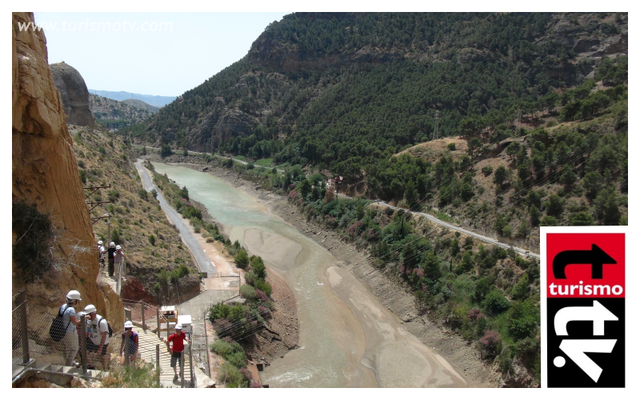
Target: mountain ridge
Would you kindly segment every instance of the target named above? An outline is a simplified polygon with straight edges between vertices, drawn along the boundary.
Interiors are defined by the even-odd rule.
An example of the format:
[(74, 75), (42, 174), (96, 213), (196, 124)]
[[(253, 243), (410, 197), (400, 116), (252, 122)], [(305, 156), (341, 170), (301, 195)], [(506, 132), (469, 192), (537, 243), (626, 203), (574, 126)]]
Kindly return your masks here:
[(165, 96), (155, 95), (141, 94), (123, 91), (111, 91), (103, 90), (89, 89), (89, 93), (95, 94), (104, 97), (115, 100), (121, 101), (129, 99), (134, 99), (141, 100), (153, 106), (160, 108), (170, 103), (177, 98), (174, 96)]

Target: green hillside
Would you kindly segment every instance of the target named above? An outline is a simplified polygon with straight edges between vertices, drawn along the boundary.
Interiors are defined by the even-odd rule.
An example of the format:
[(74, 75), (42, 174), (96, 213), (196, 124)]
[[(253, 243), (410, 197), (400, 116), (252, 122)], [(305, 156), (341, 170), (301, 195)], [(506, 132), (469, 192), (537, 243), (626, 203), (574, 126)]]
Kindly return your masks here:
[[(628, 212), (628, 15), (621, 13), (297, 13), (270, 25), (253, 45), (248, 55), (165, 107), (149, 120), (120, 132), (143, 144), (233, 155), (251, 161), (246, 167), (225, 163), (267, 186), (284, 192), (310, 218), (371, 252), (373, 263), (390, 277), (405, 282), (429, 316), (477, 344), (484, 358), (499, 365), (506, 383), (522, 384), (513, 371), (522, 365), (530, 376), (529, 386), (540, 380), (539, 313), (539, 264), (496, 246), (483, 246), (469, 238), (438, 230), (411, 213), (384, 211), (366, 201), (336, 199), (319, 180), (342, 175), (341, 192), (371, 200), (380, 199), (412, 211), (428, 211), (456, 224), (537, 252), (540, 225), (626, 225)], [(283, 177), (260, 166), (284, 168)]]

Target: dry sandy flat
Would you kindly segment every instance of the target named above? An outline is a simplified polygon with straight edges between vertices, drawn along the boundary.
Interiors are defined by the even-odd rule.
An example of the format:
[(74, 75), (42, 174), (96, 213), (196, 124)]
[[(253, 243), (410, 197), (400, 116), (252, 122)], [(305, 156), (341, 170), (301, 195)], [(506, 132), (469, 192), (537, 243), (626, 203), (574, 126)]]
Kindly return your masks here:
[(386, 309), (377, 298), (367, 291), (365, 287), (346, 270), (338, 267), (329, 267), (326, 272), (327, 278), (332, 287), (342, 300), (346, 303), (362, 325), (364, 330), (366, 347), (364, 356), (362, 360), (363, 364), (375, 371), (377, 381), (381, 387), (394, 388), (417, 387), (467, 387), (465, 380), (440, 356), (402, 327), (398, 318)]
[(302, 246), (295, 242), (279, 235), (257, 229), (249, 229), (245, 231), (244, 242), (250, 252), (254, 254), (260, 254), (265, 264), (273, 265), (283, 270), (288, 270), (294, 267), (296, 258), (302, 250)]

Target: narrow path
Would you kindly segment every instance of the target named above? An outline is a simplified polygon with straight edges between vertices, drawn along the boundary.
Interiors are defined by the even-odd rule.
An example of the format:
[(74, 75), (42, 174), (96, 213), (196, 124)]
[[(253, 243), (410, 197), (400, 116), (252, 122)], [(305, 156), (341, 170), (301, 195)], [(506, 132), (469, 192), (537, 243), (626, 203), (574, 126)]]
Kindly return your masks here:
[[(441, 220), (432, 215), (425, 213), (411, 211), (414, 214), (424, 217), (433, 222), (449, 229), (457, 231), (476, 238), (482, 241), (508, 249), (513, 248), (515, 252), (528, 257), (530, 256), (535, 258), (540, 259), (539, 255), (528, 250), (508, 245), (499, 241), (459, 227)], [(378, 201), (373, 203), (375, 203), (392, 209), (399, 210), (409, 211), (409, 210), (393, 206), (390, 205), (382, 201)]]
[(163, 196), (153, 183), (148, 171), (142, 164), (142, 160), (138, 158), (135, 165), (141, 177), (145, 190), (150, 191), (156, 189), (158, 199), (161, 207), (169, 219), (179, 230), (181, 238), (191, 252), (201, 272), (206, 272), (209, 276), (214, 275), (218, 272), (215, 266), (199, 244), (197, 239), (194, 235), (189, 227), (179, 213), (172, 208), (166, 201)]

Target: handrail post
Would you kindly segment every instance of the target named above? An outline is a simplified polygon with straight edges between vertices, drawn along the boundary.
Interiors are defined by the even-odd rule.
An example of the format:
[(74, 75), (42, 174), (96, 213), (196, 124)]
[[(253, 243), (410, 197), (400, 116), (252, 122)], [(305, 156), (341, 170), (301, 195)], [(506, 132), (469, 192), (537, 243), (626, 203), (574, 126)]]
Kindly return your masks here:
[(158, 344), (156, 344), (156, 371), (158, 375), (158, 384), (160, 384), (160, 376), (161, 372), (160, 367), (160, 345)]
[(145, 310), (144, 303), (141, 302), (140, 304), (141, 308), (141, 312), (142, 326), (143, 331), (146, 332), (145, 325), (145, 316), (144, 314)]
[(20, 310), (20, 315), (21, 337), (22, 345), (23, 365), (27, 365), (30, 361), (29, 354), (28, 338), (27, 315), (26, 293), (23, 289), (19, 294), (17, 299), (19, 304)]
[(184, 351), (182, 351), (180, 357), (180, 371), (181, 383), (181, 387), (184, 388), (185, 387), (184, 370)]
[(190, 387), (194, 388), (194, 380), (193, 365), (192, 348), (192, 344), (190, 343), (188, 344), (189, 356), (189, 360), (190, 366), (189, 364), (190, 382)]
[(82, 366), (83, 374), (87, 374), (88, 366), (87, 354), (86, 341), (87, 333), (86, 320), (86, 316), (83, 314), (80, 319), (81, 321), (81, 333), (80, 337), (81, 353)]
[(130, 354), (129, 354), (131, 335), (131, 331), (126, 331), (125, 336), (124, 357), (125, 355), (125, 366), (129, 367), (130, 361)]
[(156, 308), (157, 327), (157, 335), (160, 340), (161, 337), (161, 326), (160, 319), (159, 308)]

